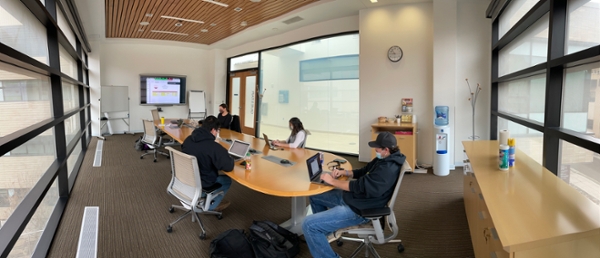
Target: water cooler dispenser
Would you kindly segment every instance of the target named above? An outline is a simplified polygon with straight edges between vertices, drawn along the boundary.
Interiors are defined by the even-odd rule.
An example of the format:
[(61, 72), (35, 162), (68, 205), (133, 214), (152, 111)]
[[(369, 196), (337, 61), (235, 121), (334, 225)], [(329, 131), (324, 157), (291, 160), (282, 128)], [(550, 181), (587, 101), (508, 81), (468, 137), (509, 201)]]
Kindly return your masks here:
[(450, 167), (450, 151), (449, 149), (450, 135), (451, 137), (448, 116), (449, 110), (449, 106), (435, 106), (435, 113), (434, 127), (436, 140), (435, 143), (435, 155), (434, 160), (433, 173), (438, 176), (445, 176), (449, 175)]

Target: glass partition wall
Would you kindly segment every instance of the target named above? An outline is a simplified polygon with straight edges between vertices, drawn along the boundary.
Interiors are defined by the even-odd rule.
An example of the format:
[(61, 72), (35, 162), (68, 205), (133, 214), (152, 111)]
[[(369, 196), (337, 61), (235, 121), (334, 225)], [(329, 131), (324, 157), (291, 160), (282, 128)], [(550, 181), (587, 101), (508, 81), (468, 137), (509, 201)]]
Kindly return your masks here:
[(70, 0), (0, 0), (0, 231), (0, 257), (44, 257), (48, 250), (90, 140), (89, 95), (87, 79), (87, 54), (90, 50), (83, 31), (74, 31), (80, 21), (73, 18)]
[(505, 6), (498, 6), (500, 10), (498, 16), (493, 18), (492, 64), (491, 139), (497, 139), (499, 130), (508, 129), (517, 140), (517, 147), (596, 203), (600, 204), (600, 133), (600, 101), (595, 101), (600, 99), (600, 0), (512, 0)]
[(299, 117), (308, 133), (305, 147), (342, 153), (358, 154), (359, 94), (359, 65), (358, 61), (359, 45), (359, 34), (354, 33), (344, 35), (327, 37), (294, 44), (260, 52), (259, 106), (257, 135), (261, 136), (264, 132), (269, 138), (284, 140), (291, 134), (287, 122), (293, 117)]

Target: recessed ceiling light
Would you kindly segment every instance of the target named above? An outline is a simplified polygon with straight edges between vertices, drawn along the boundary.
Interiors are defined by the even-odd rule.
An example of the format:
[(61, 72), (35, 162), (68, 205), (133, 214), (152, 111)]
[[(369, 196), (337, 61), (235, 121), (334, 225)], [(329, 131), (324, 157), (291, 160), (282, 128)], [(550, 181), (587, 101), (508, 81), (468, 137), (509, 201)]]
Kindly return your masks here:
[(150, 13), (148, 13), (144, 16), (148, 17), (152, 17), (154, 15)]
[(151, 32), (156, 33), (161, 33), (170, 34), (177, 35), (188, 36), (188, 34), (184, 33), (173, 32), (167, 31), (151, 30)]
[(261, 1), (262, 0), (251, 0), (249, 1), (257, 3)]
[(247, 26), (247, 22), (246, 21), (242, 21), (240, 25), (243, 26)]
[(203, 29), (202, 28), (201, 32), (205, 33), (209, 31), (207, 29)]
[(224, 3), (212, 0), (204, 0), (202, 1), (206, 2), (222, 6), (224, 7), (228, 7), (229, 5)]
[(194, 37), (198, 37), (200, 35), (196, 34), (195, 33)]
[(216, 23), (211, 23), (210, 26), (214, 26), (213, 27), (217, 25)]
[(171, 16), (167, 16), (163, 15), (162, 17), (161, 15), (161, 18), (174, 19), (180, 21), (178, 22), (184, 21), (197, 23), (204, 24), (204, 22), (203, 21), (187, 19), (183, 18), (175, 17)]
[(239, 12), (243, 9), (239, 7), (236, 7), (234, 10), (234, 11)]
[(182, 25), (182, 23), (180, 22), (178, 22), (176, 23), (175, 24), (176, 27), (181, 27)]
[(371, 3), (376, 3), (379, 1), (377, 0), (370, 0)]
[(143, 29), (139, 29), (138, 32), (143, 32), (145, 30)]
[(145, 26), (149, 25), (149, 22), (145, 21), (141, 21), (143, 22), (140, 22), (140, 25)]

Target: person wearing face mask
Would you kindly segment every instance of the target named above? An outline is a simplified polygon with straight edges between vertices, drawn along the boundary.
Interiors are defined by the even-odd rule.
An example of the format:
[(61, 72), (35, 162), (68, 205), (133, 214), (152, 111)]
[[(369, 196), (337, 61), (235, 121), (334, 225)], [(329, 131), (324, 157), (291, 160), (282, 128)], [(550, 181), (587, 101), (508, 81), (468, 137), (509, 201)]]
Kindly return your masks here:
[(274, 140), (273, 143), (276, 146), (282, 147), (297, 148), (304, 148), (306, 137), (306, 132), (301, 121), (296, 117), (294, 117), (289, 120), (289, 127), (292, 132), (288, 139), (285, 141)]
[[(370, 147), (375, 149), (377, 156), (364, 167), (352, 170), (340, 170), (334, 169), (331, 174), (322, 172), (321, 179), (335, 187), (334, 190), (310, 197), (310, 203), (313, 214), (306, 217), (302, 226), (304, 235), (310, 251), (313, 257), (340, 257), (332, 249), (329, 243), (335, 240), (336, 236), (335, 232), (340, 229), (369, 222), (371, 221), (359, 215), (359, 210), (365, 209), (385, 207), (392, 196), (401, 168), (406, 158), (399, 150), (396, 139), (393, 134), (386, 132), (380, 132), (375, 140), (368, 143)], [(356, 180), (337, 180), (341, 176), (346, 176)], [(329, 234), (333, 234), (333, 238), (327, 239)]]
[(220, 129), (220, 122), (215, 116), (208, 116), (203, 122), (201, 127), (195, 129), (190, 136), (185, 139), (181, 147), (182, 151), (197, 158), (203, 188), (208, 189), (213, 188), (217, 182), (221, 185), (217, 190), (221, 190), (225, 193), (213, 199), (214, 202), (210, 205), (209, 210), (221, 211), (228, 207), (230, 203), (222, 200), (231, 185), (231, 178), (225, 175), (219, 175), (220, 170), (228, 172), (233, 170), (234, 166), (234, 160), (228, 153), (228, 151), (215, 141), (217, 135)]
[(217, 117), (221, 125), (221, 129), (222, 128), (230, 129), (230, 125), (232, 121), (232, 117), (228, 110), (228, 106), (224, 103), (219, 105), (219, 113)]

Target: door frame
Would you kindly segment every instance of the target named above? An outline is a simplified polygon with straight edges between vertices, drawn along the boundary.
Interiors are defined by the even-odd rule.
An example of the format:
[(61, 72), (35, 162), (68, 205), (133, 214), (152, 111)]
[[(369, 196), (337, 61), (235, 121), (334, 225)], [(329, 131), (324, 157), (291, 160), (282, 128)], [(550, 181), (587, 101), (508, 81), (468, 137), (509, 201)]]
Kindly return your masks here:
[[(244, 69), (233, 71), (227, 71), (226, 92), (226, 102), (227, 106), (231, 108), (231, 94), (232, 86), (231, 84), (232, 74), (246, 72), (255, 72), (256, 80), (256, 86), (254, 94), (255, 94), (254, 99), (255, 99), (254, 106), (255, 113), (254, 114), (254, 121), (253, 125), (254, 132), (253, 136), (257, 137), (259, 130), (259, 111), (260, 113), (259, 104), (261, 100), (259, 90), (260, 92), (260, 70), (257, 66), (256, 68), (252, 68)], [(245, 107), (245, 99), (240, 97), (240, 106), (242, 106), (242, 102)], [(243, 122), (240, 118), (240, 127), (243, 128)], [(228, 63), (227, 67), (230, 67), (230, 57), (227, 63)], [(240, 88), (240, 95), (242, 95), (242, 88)], [(260, 52), (259, 54), (259, 67), (260, 65)], [(244, 80), (244, 91), (246, 85)], [(245, 95), (245, 91), (243, 94)]]

